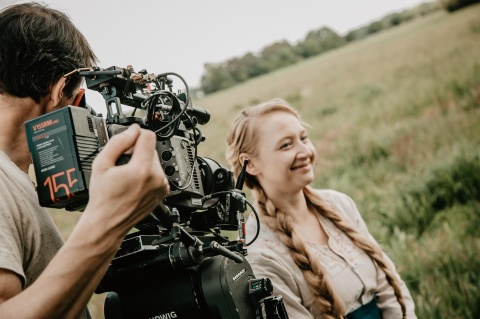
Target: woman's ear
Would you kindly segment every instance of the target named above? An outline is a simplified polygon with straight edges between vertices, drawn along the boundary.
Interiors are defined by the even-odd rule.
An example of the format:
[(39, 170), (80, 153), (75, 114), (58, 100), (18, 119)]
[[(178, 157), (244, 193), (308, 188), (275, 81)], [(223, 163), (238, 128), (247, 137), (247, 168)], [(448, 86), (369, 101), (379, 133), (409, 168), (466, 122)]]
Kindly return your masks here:
[(253, 161), (250, 156), (249, 156), (245, 153), (241, 153), (239, 157), (239, 161), (244, 164), (245, 160), (248, 160), (248, 163), (246, 168), (246, 172), (251, 175), (254, 176), (258, 174), (258, 169)]

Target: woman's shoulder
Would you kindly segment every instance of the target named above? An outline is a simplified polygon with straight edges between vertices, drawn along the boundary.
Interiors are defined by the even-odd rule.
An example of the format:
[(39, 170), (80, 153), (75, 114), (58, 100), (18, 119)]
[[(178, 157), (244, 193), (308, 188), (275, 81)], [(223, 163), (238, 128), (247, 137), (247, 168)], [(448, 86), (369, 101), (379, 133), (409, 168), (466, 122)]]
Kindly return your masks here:
[(252, 244), (248, 246), (248, 252), (252, 254), (252, 256), (272, 257), (288, 254), (288, 250), (283, 244), (276, 234), (267, 226), (261, 223), (259, 225), (254, 218), (250, 216), (247, 220), (246, 227), (246, 239), (247, 243), (254, 239), (258, 228), (258, 236)]
[(342, 192), (332, 189), (315, 189), (315, 192), (320, 195), (322, 199), (326, 200), (330, 202), (338, 203), (347, 202), (353, 201), (351, 197), (348, 195)]
[(339, 213), (346, 217), (356, 224), (358, 225), (359, 222), (362, 218), (354, 201), (350, 196), (346, 194), (336, 190), (330, 189), (315, 189), (315, 191), (320, 197), (324, 201), (334, 210)]
[(353, 200), (350, 196), (345, 193), (336, 190), (330, 189), (315, 189), (315, 192), (325, 201), (329, 204), (338, 207), (348, 209), (353, 209), (357, 210), (356, 206)]

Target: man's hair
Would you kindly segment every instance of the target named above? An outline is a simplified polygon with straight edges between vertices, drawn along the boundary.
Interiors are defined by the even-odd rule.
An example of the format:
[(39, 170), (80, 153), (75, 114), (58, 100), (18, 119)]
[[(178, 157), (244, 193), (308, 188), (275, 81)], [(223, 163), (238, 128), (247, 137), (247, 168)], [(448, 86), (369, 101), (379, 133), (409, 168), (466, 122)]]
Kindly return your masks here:
[[(37, 3), (26, 3), (10, 6), (0, 11), (0, 94), (7, 94), (19, 97), (29, 97), (38, 103), (42, 97), (46, 96), (50, 90), (50, 86), (57, 82), (64, 74), (81, 67), (90, 67), (94, 65), (97, 59), (86, 39), (70, 20), (68, 16), (60, 11), (49, 8), (45, 5)], [(71, 98), (75, 89), (80, 86), (82, 78), (75, 74), (68, 77), (66, 85), (63, 92), (67, 98)]]

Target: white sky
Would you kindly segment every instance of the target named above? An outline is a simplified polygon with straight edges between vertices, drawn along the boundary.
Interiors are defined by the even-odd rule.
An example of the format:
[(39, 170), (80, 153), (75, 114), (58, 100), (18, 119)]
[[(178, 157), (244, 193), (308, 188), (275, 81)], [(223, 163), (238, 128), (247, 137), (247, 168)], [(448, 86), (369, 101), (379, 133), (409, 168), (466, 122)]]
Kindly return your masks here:
[[(330, 27), (341, 35), (392, 12), (397, 12), (427, 1), (411, 0), (246, 0), (239, 1), (219, 0), (136, 0), (43, 0), (52, 7), (67, 13), (89, 42), (100, 61), (99, 65), (103, 67), (116, 66), (125, 67), (130, 64), (137, 70), (145, 69), (150, 73), (174, 72), (183, 75), (190, 87), (198, 86), (204, 69), (204, 64), (208, 62), (221, 62), (232, 57), (239, 57), (248, 51), (258, 52), (266, 45), (285, 39), (293, 44), (303, 39), (309, 31), (325, 26)], [(26, 1), (10, 0), (0, 0), (0, 8), (10, 4)]]
[[(136, 70), (145, 69), (152, 73), (175, 72), (183, 76), (191, 86), (198, 86), (205, 62), (220, 62), (235, 56), (240, 56), (249, 51), (258, 52), (266, 45), (284, 39), (293, 44), (305, 37), (308, 31), (327, 25), (342, 35), (350, 30), (382, 17), (388, 13), (399, 11), (426, 1), (412, 0), (337, 0), (244, 0), (240, 1), (218, 0), (136, 0), (45, 0), (52, 7), (66, 12), (86, 37), (99, 58), (101, 67), (133, 65)], [(0, 7), (17, 2), (13, 0), (0, 0)]]

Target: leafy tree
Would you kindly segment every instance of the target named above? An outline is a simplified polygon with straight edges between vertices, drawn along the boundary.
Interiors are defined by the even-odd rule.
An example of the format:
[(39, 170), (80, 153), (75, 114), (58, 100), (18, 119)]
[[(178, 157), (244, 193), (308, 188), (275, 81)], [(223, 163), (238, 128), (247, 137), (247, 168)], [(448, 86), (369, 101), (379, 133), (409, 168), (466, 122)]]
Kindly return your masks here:
[[(257, 54), (249, 52), (241, 57), (235, 57), (221, 63), (208, 63), (204, 65), (205, 70), (201, 80), (200, 89), (206, 94), (227, 88), (252, 78), (269, 72), (295, 63), (303, 59), (314, 56), (343, 45), (349, 42), (364, 38), (380, 31), (438, 10), (439, 6), (438, 2), (430, 1), (419, 5), (411, 9), (391, 14), (349, 32), (343, 37), (328, 27), (323, 27), (309, 32), (304, 40), (292, 45), (286, 40), (276, 42), (265, 47)], [(440, 0), (447, 10), (452, 11), (472, 3), (480, 2), (480, 0)]]
[(301, 57), (306, 58), (316, 55), (340, 46), (345, 44), (346, 40), (331, 29), (327, 27), (322, 27), (322, 28), (315, 30), (309, 32), (306, 37), (304, 41), (299, 43), (296, 50)]
[(419, 5), (415, 8), (414, 8), (418, 13), (420, 16), (424, 16), (440, 9), (441, 8), (441, 4), (439, 2), (435, 1), (431, 2), (426, 2)]
[(400, 14), (401, 13), (394, 13), (386, 16), (382, 19), (382, 23), (384, 28), (386, 28), (398, 25), (402, 23), (402, 18)]
[(232, 77), (235, 81), (239, 83), (243, 82), (249, 78), (248, 74), (246, 69), (242, 64), (241, 58), (236, 57), (231, 59), (226, 62), (226, 70)]
[(290, 65), (298, 61), (299, 57), (296, 55), (294, 50), (291, 44), (285, 40), (277, 42), (265, 47), (261, 52), (261, 57), (264, 61), (269, 71), (275, 70), (282, 67)]
[(201, 79), (201, 84), (200, 84), (202, 91), (206, 94), (212, 93), (232, 86), (236, 84), (236, 82), (232, 75), (228, 71), (224, 64), (219, 64), (207, 63), (204, 65), (205, 71)]
[(368, 27), (368, 33), (371, 34), (375, 33), (382, 30), (383, 28), (382, 22), (380, 21), (375, 21), (371, 23), (370, 23)]
[(348, 35), (345, 36), (345, 40), (349, 42), (361, 39), (369, 35), (368, 29), (369, 28), (365, 26), (357, 29), (352, 30), (346, 34)]
[(267, 64), (262, 58), (255, 55), (249, 52), (241, 58), (241, 62), (243, 67), (246, 71), (247, 74), (249, 78), (255, 77), (268, 72), (268, 66)]
[(444, 7), (448, 12), (452, 12), (460, 9), (467, 6), (480, 2), (480, 0), (441, 0), (442, 4)]
[(226, 67), (228, 72), (229, 72), (236, 82), (240, 83), (257, 76), (268, 72), (269, 70), (268, 66), (265, 60), (255, 55), (249, 52), (240, 58), (234, 58), (227, 61)]

